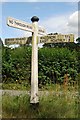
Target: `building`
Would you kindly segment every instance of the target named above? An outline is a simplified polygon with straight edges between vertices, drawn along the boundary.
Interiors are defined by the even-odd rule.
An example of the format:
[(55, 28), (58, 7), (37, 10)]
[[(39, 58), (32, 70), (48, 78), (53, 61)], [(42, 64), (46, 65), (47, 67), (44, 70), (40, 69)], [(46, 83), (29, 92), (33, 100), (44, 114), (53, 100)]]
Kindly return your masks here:
[(74, 35), (72, 34), (63, 34), (53, 33), (55, 34), (51, 33), (46, 36), (44, 36), (40, 37), (40, 43), (51, 43), (64, 42), (74, 42)]

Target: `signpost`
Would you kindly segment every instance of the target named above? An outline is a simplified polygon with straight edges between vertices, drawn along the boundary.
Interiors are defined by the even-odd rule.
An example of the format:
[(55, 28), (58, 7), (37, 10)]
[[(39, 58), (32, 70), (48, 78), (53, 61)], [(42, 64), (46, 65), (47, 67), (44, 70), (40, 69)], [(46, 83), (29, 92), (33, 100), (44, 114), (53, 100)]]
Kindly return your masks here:
[(38, 45), (37, 41), (38, 37), (38, 24), (39, 18), (35, 16), (36, 17), (32, 17), (31, 20), (34, 27), (34, 32), (32, 34), (32, 62), (31, 75), (31, 97), (30, 102), (33, 103), (38, 103), (39, 102), (38, 97)]
[(39, 19), (37, 16), (34, 16), (31, 18), (32, 24), (27, 23), (13, 18), (9, 17), (8, 16), (7, 23), (8, 26), (20, 29), (27, 31), (32, 32), (32, 54), (31, 69), (31, 95), (30, 102), (31, 104), (35, 104), (39, 103), (38, 90), (38, 34), (45, 35), (46, 34), (44, 28), (38, 27), (38, 23)]
[[(10, 17), (8, 17), (7, 20), (7, 25), (11, 27), (12, 27), (26, 31), (33, 32), (34, 32), (34, 26), (31, 24), (17, 19)], [(38, 34), (42, 35), (46, 35), (44, 34), (46, 33), (44, 28), (39, 26), (38, 27)]]

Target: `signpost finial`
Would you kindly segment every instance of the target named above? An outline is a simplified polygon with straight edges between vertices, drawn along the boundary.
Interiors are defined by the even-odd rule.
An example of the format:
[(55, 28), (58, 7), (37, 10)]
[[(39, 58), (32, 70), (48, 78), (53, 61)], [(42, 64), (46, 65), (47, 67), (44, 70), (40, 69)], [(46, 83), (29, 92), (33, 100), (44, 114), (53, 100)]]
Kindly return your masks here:
[(40, 19), (36, 16), (33, 16), (31, 19), (32, 22), (38, 22), (39, 20)]

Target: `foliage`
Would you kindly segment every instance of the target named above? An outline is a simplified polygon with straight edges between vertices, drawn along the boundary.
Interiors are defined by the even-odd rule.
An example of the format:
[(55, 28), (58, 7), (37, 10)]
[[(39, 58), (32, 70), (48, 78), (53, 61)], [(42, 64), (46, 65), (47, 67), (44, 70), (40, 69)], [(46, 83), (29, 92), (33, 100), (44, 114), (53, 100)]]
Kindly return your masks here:
[(80, 38), (79, 36), (76, 40), (79, 44), (80, 42)]
[(1, 76), (2, 70), (2, 48), (3, 44), (1, 38), (0, 39), (0, 84), (2, 81), (2, 74)]
[(3, 42), (1, 38), (0, 39), (0, 47), (3, 46)]
[[(39, 48), (39, 60), (38, 58), (39, 73), (38, 78), (39, 76), (39, 87), (43, 87), (41, 86), (44, 85), (56, 83), (63, 83), (65, 74), (67, 73), (68, 75), (69, 80), (71, 80), (75, 81), (80, 69), (80, 50), (78, 46), (78, 49), (74, 48), (73, 50), (70, 48), (73, 48), (73, 45), (68, 45), (64, 47), (60, 47), (59, 45), (56, 46), (55, 44), (55, 47), (49, 48), (47, 47)], [(32, 50), (30, 46), (22, 46), (14, 49), (12, 49), (5, 47), (3, 47), (2, 54), (3, 52), (2, 57), (3, 62), (2, 65), (2, 72), (3, 82), (9, 83), (16, 82), (16, 81), (21, 84), (24, 81), (28, 81), (26, 82), (30, 84), (31, 74), (31, 52)]]
[(77, 55), (76, 51), (72, 51), (72, 53), (70, 50), (66, 48), (43, 48), (39, 50), (39, 75), (40, 83), (44, 84), (51, 83), (55, 83), (57, 82), (62, 83), (64, 79), (64, 75), (66, 74), (66, 71), (69, 77), (69, 79), (71, 79), (75, 80), (75, 78), (78, 73), (78, 62)]
[(80, 44), (79, 43), (75, 43), (71, 42), (73, 43), (69, 43), (67, 42), (63, 43), (59, 42), (61, 43), (46, 43), (42, 46), (52, 48), (56, 47), (54, 48), (67, 48), (72, 51), (74, 50), (79, 51), (80, 51)]
[(3, 78), (3, 82), (11, 82), (9, 81), (13, 82), (17, 80), (20, 83), (21, 80), (28, 80), (30, 79), (30, 75), (31, 71), (30, 72), (31, 57), (31, 48), (29, 47), (30, 48), (23, 46), (25, 47), (21, 47), (14, 49), (4, 48), (3, 51), (3, 56), (2, 54), (3, 58), (2, 56), (3, 62), (2, 66), (3, 68), (2, 72)]

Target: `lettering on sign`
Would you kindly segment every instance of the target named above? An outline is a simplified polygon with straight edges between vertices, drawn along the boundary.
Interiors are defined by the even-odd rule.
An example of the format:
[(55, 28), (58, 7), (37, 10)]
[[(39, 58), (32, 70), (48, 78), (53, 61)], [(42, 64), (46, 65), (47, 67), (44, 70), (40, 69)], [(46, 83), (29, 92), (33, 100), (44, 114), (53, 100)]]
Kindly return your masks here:
[(40, 27), (38, 27), (38, 34), (45, 35), (46, 35), (46, 32), (44, 28)]
[(7, 21), (7, 25), (13, 27), (21, 29), (26, 31), (33, 32), (33, 28), (31, 24), (27, 23), (24, 22), (10, 17), (8, 17)]
[(27, 39), (29, 38), (24, 37), (22, 38), (9, 38), (5, 39), (5, 43), (6, 45), (17, 44), (23, 44), (21, 45), (26, 44), (27, 44)]

